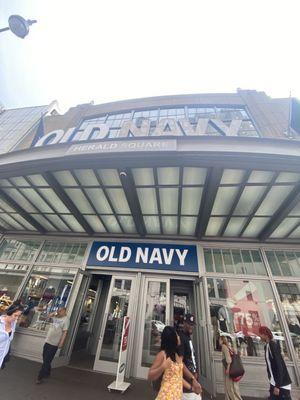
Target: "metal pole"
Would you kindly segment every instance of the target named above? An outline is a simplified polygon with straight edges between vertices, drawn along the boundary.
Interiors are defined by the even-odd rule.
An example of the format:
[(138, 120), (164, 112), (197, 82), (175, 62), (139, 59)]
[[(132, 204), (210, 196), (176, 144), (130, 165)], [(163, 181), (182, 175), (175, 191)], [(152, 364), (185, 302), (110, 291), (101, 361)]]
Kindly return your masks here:
[(0, 33), (6, 31), (10, 30), (10, 28), (8, 27), (4, 28), (2, 28), (0, 29)]

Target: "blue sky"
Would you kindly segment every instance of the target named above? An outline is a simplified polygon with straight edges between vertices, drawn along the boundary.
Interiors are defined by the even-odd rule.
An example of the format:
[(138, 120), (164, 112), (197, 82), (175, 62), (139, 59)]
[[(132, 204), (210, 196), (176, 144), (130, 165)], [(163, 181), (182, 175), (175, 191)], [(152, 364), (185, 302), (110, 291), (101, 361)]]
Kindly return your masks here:
[(274, 97), (288, 97), (290, 90), (294, 96), (300, 97), (299, 60), (298, 44), (299, 30), (299, 0), (250, 0), (188, 0), (182, 1), (172, 0), (72, 0), (0, 0), (0, 27), (6, 26), (9, 15), (19, 14), (26, 18), (37, 19), (38, 23), (32, 26), (28, 37), (23, 40), (8, 32), (0, 34), (0, 101), (8, 108), (46, 104), (57, 99), (63, 111), (72, 106), (93, 100), (97, 103), (140, 97), (172, 94), (218, 92), (235, 92), (237, 88), (262, 90)]

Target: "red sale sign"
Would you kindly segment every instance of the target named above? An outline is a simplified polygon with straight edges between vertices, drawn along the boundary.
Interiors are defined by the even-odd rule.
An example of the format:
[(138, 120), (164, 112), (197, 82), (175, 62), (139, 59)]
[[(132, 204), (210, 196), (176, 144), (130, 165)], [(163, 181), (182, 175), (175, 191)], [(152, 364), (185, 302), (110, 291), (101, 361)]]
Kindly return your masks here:
[(128, 341), (128, 336), (129, 330), (130, 320), (128, 316), (126, 316), (124, 322), (123, 333), (122, 348), (122, 352), (126, 350), (127, 349)]

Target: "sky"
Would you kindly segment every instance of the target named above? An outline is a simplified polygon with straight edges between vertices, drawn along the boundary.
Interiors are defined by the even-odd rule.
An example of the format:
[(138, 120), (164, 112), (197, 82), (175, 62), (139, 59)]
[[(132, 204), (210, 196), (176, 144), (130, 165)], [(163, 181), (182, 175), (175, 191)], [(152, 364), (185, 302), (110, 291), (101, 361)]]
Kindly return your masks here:
[(0, 27), (5, 27), (10, 14), (18, 14), (29, 19), (37, 19), (38, 23), (31, 27), (29, 35), (24, 39), (19, 39), (10, 32), (0, 33), (0, 101), (7, 108), (49, 104), (52, 100), (57, 100), (63, 113), (72, 106), (93, 101), (97, 104), (125, 99), (176, 94), (236, 92), (237, 88), (262, 90), (272, 97), (288, 97), (290, 93), (300, 99), (299, 0), (148, 0), (0, 0)]

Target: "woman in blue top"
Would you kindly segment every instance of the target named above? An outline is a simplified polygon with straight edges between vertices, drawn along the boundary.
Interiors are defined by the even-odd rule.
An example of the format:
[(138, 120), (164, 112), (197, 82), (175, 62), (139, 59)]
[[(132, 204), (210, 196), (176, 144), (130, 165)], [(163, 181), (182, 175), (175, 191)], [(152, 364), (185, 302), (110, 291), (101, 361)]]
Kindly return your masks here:
[(13, 339), (17, 321), (21, 315), (23, 311), (23, 307), (19, 304), (13, 304), (6, 310), (6, 314), (0, 317), (0, 368), (3, 369), (7, 360), (10, 348), (10, 344)]

